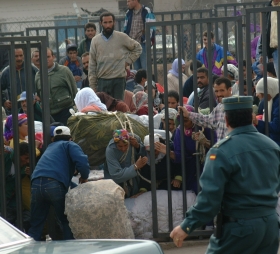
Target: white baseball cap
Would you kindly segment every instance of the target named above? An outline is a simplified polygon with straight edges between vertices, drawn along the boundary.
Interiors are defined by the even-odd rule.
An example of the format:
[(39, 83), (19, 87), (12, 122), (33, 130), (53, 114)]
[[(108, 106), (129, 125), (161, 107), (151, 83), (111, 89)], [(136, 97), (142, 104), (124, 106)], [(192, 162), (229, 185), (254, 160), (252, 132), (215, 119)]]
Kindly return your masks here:
[(54, 137), (60, 135), (64, 135), (71, 136), (70, 131), (70, 129), (68, 127), (64, 126), (59, 126), (55, 128), (53, 132), (54, 136)]

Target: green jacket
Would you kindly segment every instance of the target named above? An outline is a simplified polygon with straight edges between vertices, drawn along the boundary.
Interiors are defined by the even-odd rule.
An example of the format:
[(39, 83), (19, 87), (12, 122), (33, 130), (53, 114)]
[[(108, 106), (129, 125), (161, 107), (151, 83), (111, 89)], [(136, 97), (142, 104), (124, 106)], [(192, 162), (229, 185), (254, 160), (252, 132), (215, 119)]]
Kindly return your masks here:
[[(74, 99), (77, 92), (77, 88), (75, 80), (71, 72), (68, 67), (60, 65), (56, 63), (54, 69), (48, 73), (48, 83), (50, 95), (50, 111), (51, 115), (58, 113), (64, 109), (69, 108), (74, 105)], [(35, 82), (37, 90), (38, 97), (44, 96), (42, 94), (42, 89), (40, 77), (40, 71), (38, 71), (35, 77)]]
[(84, 54), (82, 53), (89, 52), (89, 49), (87, 49), (87, 40), (89, 39), (85, 38), (80, 42), (80, 43), (78, 47), (78, 56), (80, 57)]
[(275, 213), (275, 208), (277, 204), (280, 179), (280, 148), (276, 143), (267, 137), (261, 134), (251, 125), (236, 128), (230, 132), (228, 136), (220, 141), (209, 150), (200, 182), (202, 190), (197, 197), (196, 204), (187, 211), (185, 220), (182, 222), (181, 227), (187, 234), (191, 233), (194, 229), (207, 223), (213, 219), (220, 210), (224, 215), (239, 219), (257, 218), (270, 215)]

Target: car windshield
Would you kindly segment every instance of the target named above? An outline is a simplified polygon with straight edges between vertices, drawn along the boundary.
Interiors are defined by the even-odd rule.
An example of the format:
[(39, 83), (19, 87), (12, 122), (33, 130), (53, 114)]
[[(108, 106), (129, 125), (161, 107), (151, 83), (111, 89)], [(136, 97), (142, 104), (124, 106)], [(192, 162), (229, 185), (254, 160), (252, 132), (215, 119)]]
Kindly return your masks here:
[(18, 231), (13, 227), (9, 224), (5, 222), (1, 217), (0, 219), (0, 245), (14, 242), (22, 240), (25, 240), (27, 237), (22, 233)]

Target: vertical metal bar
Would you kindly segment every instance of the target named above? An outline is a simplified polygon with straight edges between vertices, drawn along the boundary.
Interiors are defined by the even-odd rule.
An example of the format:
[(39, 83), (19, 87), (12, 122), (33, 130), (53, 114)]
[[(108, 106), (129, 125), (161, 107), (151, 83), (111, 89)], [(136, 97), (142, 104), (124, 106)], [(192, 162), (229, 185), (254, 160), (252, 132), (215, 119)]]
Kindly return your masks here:
[[(277, 70), (278, 68), (277, 72), (279, 76), (280, 74), (280, 51), (279, 47), (278, 47), (277, 52), (277, 57), (278, 61)], [(280, 24), (279, 21), (280, 23), (280, 11), (277, 11), (277, 24)], [(277, 37), (278, 45), (279, 45), (280, 40), (280, 36), (279, 29), (278, 30)], [(280, 90), (280, 79), (278, 76), (277, 79), (278, 77), (279, 87), (279, 92)], [(279, 101), (279, 110), (280, 108), (280, 99)], [(280, 109), (279, 111), (279, 120), (280, 118)]]
[[(250, 66), (251, 60), (251, 54), (248, 52), (251, 52), (251, 46), (250, 29), (250, 12), (248, 12), (245, 8), (245, 14), (246, 24), (245, 22), (246, 28), (246, 32), (245, 36), (246, 44), (246, 79), (247, 87), (249, 88), (252, 81), (252, 71)], [(252, 95), (252, 89), (248, 89), (248, 95)]]
[(55, 28), (55, 32), (56, 44), (56, 59), (58, 63), (60, 59), (59, 45), (58, 36), (58, 28)]
[[(13, 106), (12, 109), (13, 132), (14, 150), (14, 154), (15, 176), (15, 184), (16, 190), (15, 188), (16, 197), (17, 219), (17, 220), (16, 224), (18, 228), (22, 230), (23, 228), (22, 205), (22, 192), (21, 179), (19, 147), (19, 137), (18, 118), (17, 95), (17, 85), (13, 86), (11, 85), (11, 101)], [(10, 84), (16, 84), (17, 84), (16, 77), (17, 73), (16, 73), (15, 50), (15, 44), (14, 39), (12, 42), (11, 40), (10, 63)]]
[[(0, 139), (0, 152), (1, 150), (0, 159), (0, 182), (0, 202), (1, 210), (0, 210), (2, 218), (6, 218), (7, 214), (6, 210), (7, 206), (6, 197), (6, 174), (5, 165), (4, 146), (4, 142), (3, 138), (1, 138)], [(3, 120), (6, 120), (2, 118), (2, 110), (1, 108), (0, 119), (1, 119), (0, 124), (0, 133), (1, 137), (3, 137)], [(2, 97), (0, 94), (0, 105), (2, 105)]]
[(268, 119), (268, 106), (267, 87), (267, 67), (265, 63), (266, 63), (267, 51), (267, 42), (266, 31), (265, 29), (267, 20), (266, 13), (262, 12), (261, 15), (262, 13), (262, 48), (263, 66), (263, 71), (264, 89), (264, 103), (265, 121), (265, 135), (269, 136)]
[(31, 50), (30, 41), (26, 41), (26, 51), (24, 55), (25, 57), (25, 80), (26, 88), (25, 86), (26, 93), (27, 105), (28, 127), (29, 125), (28, 132), (29, 153), (30, 163), (30, 168), (32, 173), (36, 165), (35, 164), (36, 160), (35, 157), (36, 152), (35, 149), (35, 143), (34, 122), (34, 111), (33, 102), (34, 100), (33, 96), (35, 91), (34, 83), (35, 85), (35, 80), (33, 80), (32, 70), (31, 59)]
[(239, 18), (238, 16), (237, 22), (234, 24), (237, 25), (237, 38), (235, 38), (236, 43), (235, 43), (237, 46), (238, 57), (239, 75), (239, 95), (243, 95), (244, 93), (244, 83), (243, 68), (241, 68), (243, 65), (243, 41), (242, 20), (242, 16), (240, 16)]
[[(171, 178), (170, 157), (170, 153), (167, 151), (170, 151), (170, 144), (169, 139), (170, 141), (169, 128), (169, 121), (168, 102), (168, 95), (167, 74), (167, 60), (165, 55), (163, 58), (163, 77), (164, 81), (163, 83), (164, 87), (164, 91), (166, 91), (164, 94), (164, 101), (166, 106), (165, 109), (165, 116), (166, 136), (166, 148), (167, 154), (166, 152), (167, 164), (167, 182), (171, 184)], [(173, 227), (173, 223), (172, 204), (171, 185), (169, 184), (167, 185), (168, 191), (168, 215), (169, 231), (172, 231)], [(163, 36), (162, 40), (163, 50), (166, 50), (166, 27), (162, 25)]]
[(49, 91), (48, 77), (47, 56), (47, 44), (46, 39), (42, 39), (41, 43), (40, 54), (40, 67), (41, 65), (40, 74), (40, 78), (42, 90), (41, 103), (42, 101), (42, 108), (43, 124), (42, 122), (43, 128), (43, 150), (45, 150), (50, 142), (50, 113), (49, 100), (50, 96)]
[[(151, 178), (152, 186), (151, 184), (152, 205), (152, 209), (153, 229), (153, 237), (156, 238), (158, 237), (158, 227), (157, 206), (156, 185), (155, 163), (154, 144), (154, 126), (152, 118), (153, 114), (153, 107), (152, 86), (152, 71), (151, 58), (147, 57), (147, 72), (148, 92), (148, 102), (149, 107), (148, 109), (149, 115), (149, 119), (150, 141), (150, 152), (151, 150), (150, 156), (151, 174)], [(147, 56), (150, 56), (151, 54), (151, 44), (150, 33), (149, 35), (150, 28), (149, 23), (145, 23), (145, 27), (146, 47), (147, 52)]]
[(227, 22), (223, 21), (222, 24), (223, 28), (222, 26), (223, 32), (223, 46), (224, 62), (224, 75), (222, 76), (227, 77), (228, 73), (227, 66), (228, 62), (227, 64), (227, 59), (226, 55), (227, 56), (228, 45), (227, 30), (228, 32), (227, 27)]

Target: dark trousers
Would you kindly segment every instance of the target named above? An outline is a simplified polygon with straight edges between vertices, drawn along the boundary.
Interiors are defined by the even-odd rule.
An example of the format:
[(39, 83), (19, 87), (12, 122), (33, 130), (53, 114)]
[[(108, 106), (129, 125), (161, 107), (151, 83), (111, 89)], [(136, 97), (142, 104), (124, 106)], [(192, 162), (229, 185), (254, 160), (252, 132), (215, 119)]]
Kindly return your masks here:
[(234, 254), (238, 253), (247, 254), (263, 254), (270, 253), (277, 254), (279, 243), (278, 236), (279, 232), (278, 219), (276, 212), (274, 214), (267, 216), (257, 218), (253, 219), (239, 219), (235, 222), (228, 222), (223, 225), (222, 232), (222, 237), (219, 239), (212, 235), (210, 239), (209, 245), (206, 254)]
[(64, 240), (73, 239), (73, 235), (69, 226), (69, 223), (65, 214), (64, 215), (65, 205), (65, 196), (68, 191), (62, 183), (56, 180), (50, 178), (42, 177), (38, 177), (32, 181), (31, 192), (31, 213), (30, 224), (31, 226), (28, 232), (29, 235), (35, 239), (33, 240), (39, 241), (41, 238), (41, 234), (51, 205), (53, 206), (57, 217), (60, 222), (62, 226)]
[(56, 121), (54, 122), (60, 122), (64, 124), (66, 126), (67, 126), (67, 122), (68, 118), (72, 115), (71, 114), (69, 111), (70, 108), (73, 108), (71, 107), (64, 109), (58, 113), (54, 114), (51, 115), (54, 120)]
[(116, 99), (123, 100), (124, 98), (124, 91), (126, 86), (126, 82), (125, 78), (104, 79), (100, 78), (99, 78), (97, 82), (97, 91), (100, 92), (104, 92)]

